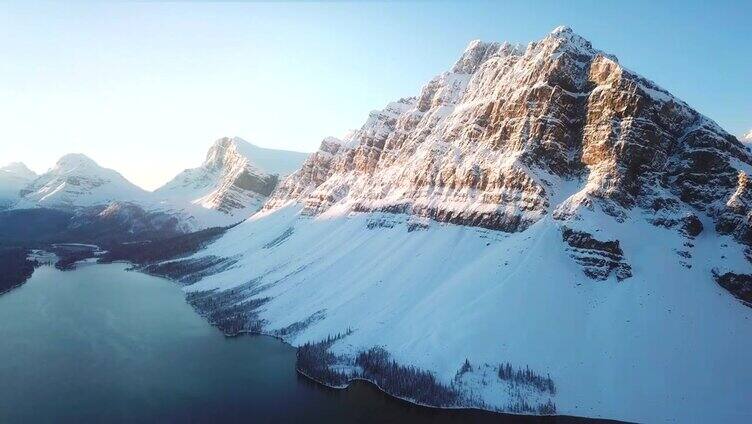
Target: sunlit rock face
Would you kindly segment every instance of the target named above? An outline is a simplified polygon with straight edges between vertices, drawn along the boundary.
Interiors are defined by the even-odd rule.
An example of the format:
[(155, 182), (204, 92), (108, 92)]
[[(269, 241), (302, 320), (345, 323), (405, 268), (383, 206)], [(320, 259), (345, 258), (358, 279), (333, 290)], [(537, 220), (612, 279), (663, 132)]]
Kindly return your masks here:
[(209, 151), (202, 167), (208, 175), (215, 176), (212, 186), (213, 190), (201, 198), (200, 202), (203, 206), (229, 214), (238, 209), (243, 209), (251, 203), (257, 203), (271, 193), (275, 187), (278, 179), (277, 175), (267, 173), (253, 165), (252, 159), (244, 155), (242, 151), (244, 141), (234, 138), (222, 138), (216, 142)]
[(211, 211), (220, 212), (219, 216), (211, 218), (219, 224), (233, 223), (246, 218), (258, 210), (277, 185), (280, 177), (285, 176), (299, 168), (308, 155), (303, 153), (261, 148), (237, 137), (224, 137), (216, 141), (208, 151), (204, 163), (199, 167), (185, 170), (155, 192), (155, 197), (174, 203), (186, 202)]
[[(472, 41), (455, 65), (426, 84), (418, 96), (397, 100), (380, 111), (372, 112), (363, 126), (342, 139), (328, 138), (298, 171), (283, 181), (264, 208), (270, 210), (292, 202), (303, 203), (307, 214), (383, 211), (428, 217), (440, 221), (512, 232), (521, 231), (548, 214), (563, 221), (577, 217), (583, 209), (598, 207), (620, 221), (634, 208), (647, 210), (660, 219), (680, 219), (697, 208), (718, 219), (723, 215), (746, 216), (749, 207), (731, 198), (739, 191), (738, 172), (752, 163), (750, 153), (737, 139), (654, 83), (622, 67), (614, 57), (594, 49), (590, 42), (562, 26), (543, 39), (524, 47)], [(730, 230), (741, 238), (746, 226), (739, 218)]]

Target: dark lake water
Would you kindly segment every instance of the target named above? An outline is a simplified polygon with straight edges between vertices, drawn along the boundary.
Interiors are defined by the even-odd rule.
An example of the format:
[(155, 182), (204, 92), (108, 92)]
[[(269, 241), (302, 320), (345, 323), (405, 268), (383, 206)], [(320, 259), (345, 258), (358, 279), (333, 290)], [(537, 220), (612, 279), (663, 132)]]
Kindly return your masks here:
[[(436, 423), (487, 422), (519, 422), (523, 418), (471, 411), (447, 411), (419, 407), (391, 398), (365, 383), (357, 383), (346, 390), (327, 389), (309, 381), (295, 373), (295, 349), (275, 339), (262, 336), (227, 338), (208, 324), (185, 303), (181, 290), (169, 281), (135, 272), (126, 272), (123, 264), (85, 265), (74, 271), (62, 272), (48, 266), (39, 268), (25, 285), (0, 297), (0, 423), (33, 422), (214, 422), (283, 423), (287, 422)], [(566, 418), (527, 418), (525, 422), (573, 422)]]

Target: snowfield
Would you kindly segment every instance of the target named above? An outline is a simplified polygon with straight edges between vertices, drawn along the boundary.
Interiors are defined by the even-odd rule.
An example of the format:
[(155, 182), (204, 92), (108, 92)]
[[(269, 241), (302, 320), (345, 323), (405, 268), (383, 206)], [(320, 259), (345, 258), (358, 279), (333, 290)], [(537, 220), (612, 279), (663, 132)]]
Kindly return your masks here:
[[(407, 231), (412, 218), (401, 215), (377, 214), (308, 217), (300, 215), (300, 207), (293, 205), (268, 214), (260, 213), (236, 227), (197, 256), (213, 255), (238, 259), (233, 267), (187, 287), (186, 291), (227, 290), (250, 282), (256, 298), (271, 298), (258, 312), (268, 333), (308, 320), (310, 325), (285, 339), (295, 345), (354, 330), (331, 347), (334, 353), (348, 355), (376, 346), (384, 347), (397, 362), (433, 371), (442, 382), (451, 383), (466, 358), (475, 370), (462, 376), (460, 385), (465, 392), (500, 410), (521, 397), (533, 404), (552, 398), (559, 414), (651, 422), (748, 422), (752, 414), (751, 362), (745, 353), (752, 349), (752, 310), (716, 284), (710, 276), (712, 268), (749, 269), (734, 240), (706, 230), (695, 239), (690, 260), (676, 254), (686, 240), (672, 230), (656, 228), (635, 215), (621, 224), (596, 212), (577, 223), (578, 228), (615, 235), (621, 241), (635, 276), (618, 284), (614, 277), (602, 282), (590, 280), (569, 256), (560, 231), (561, 223), (547, 216), (522, 233), (507, 233), (426, 221), (413, 231)], [(529, 391), (521, 395), (495, 376), (495, 367), (504, 362), (551, 376), (557, 387), (555, 396)], [(645, 234), (651, 234), (651, 243), (645, 243)]]

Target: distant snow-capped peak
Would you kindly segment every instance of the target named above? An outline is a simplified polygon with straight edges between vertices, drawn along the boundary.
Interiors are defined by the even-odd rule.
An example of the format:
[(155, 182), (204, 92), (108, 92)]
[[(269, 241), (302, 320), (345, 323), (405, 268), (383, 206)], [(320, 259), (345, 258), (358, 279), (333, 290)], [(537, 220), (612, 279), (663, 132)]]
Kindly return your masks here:
[(298, 169), (304, 160), (308, 157), (308, 153), (274, 149), (263, 148), (255, 145), (239, 137), (223, 137), (214, 142), (207, 154), (204, 167), (217, 168), (227, 164), (239, 156), (247, 160), (248, 164), (266, 174), (276, 174), (282, 176), (288, 175)]
[(21, 162), (13, 162), (0, 167), (0, 208), (7, 208), (18, 200), (20, 195), (20, 191), (34, 179), (38, 176)]
[(74, 171), (89, 172), (101, 167), (94, 161), (86, 155), (79, 153), (71, 153), (63, 156), (58, 160), (53, 168), (54, 172), (70, 172)]
[(201, 215), (201, 219), (213, 221), (217, 225), (225, 225), (246, 218), (257, 211), (275, 188), (280, 178), (297, 170), (309, 155), (304, 153), (258, 147), (238, 137), (224, 137), (215, 141), (210, 148), (201, 166), (183, 171), (172, 180), (155, 191), (156, 198), (175, 204), (184, 204), (196, 206), (190, 214)]
[(744, 141), (752, 142), (752, 129), (743, 136)]
[(12, 175), (16, 177), (28, 180), (35, 178), (37, 174), (28, 168), (24, 163), (20, 162), (12, 162), (0, 167), (0, 173), (7, 175)]
[(66, 155), (60, 158), (52, 168), (37, 178), (21, 191), (21, 198), (15, 208), (46, 207), (67, 209), (104, 204), (114, 201), (121, 200), (138, 201), (146, 199), (148, 193), (129, 181), (116, 171), (102, 167), (93, 160), (85, 155), (76, 153)]

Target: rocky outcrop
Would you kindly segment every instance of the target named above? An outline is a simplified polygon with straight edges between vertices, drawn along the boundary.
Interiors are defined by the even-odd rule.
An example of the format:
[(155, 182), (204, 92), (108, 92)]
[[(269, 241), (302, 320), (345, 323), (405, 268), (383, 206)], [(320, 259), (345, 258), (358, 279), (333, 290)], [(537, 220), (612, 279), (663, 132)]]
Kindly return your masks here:
[(608, 241), (601, 241), (594, 238), (591, 234), (581, 231), (577, 231), (564, 227), (562, 230), (562, 237), (564, 242), (568, 245), (567, 249), (574, 260), (583, 268), (583, 272), (590, 278), (597, 280), (605, 280), (613, 273), (619, 281), (623, 280), (632, 276), (631, 266), (624, 260), (623, 253), (618, 240)]
[(668, 228), (675, 228), (679, 230), (679, 232), (688, 238), (693, 238), (699, 235), (704, 230), (704, 226), (696, 214), (689, 213), (680, 218), (669, 218), (659, 217), (648, 221), (657, 226)]
[(752, 275), (746, 274), (739, 274), (731, 272), (728, 272), (721, 274), (714, 270), (713, 275), (717, 283), (736, 297), (748, 306), (752, 307)]
[(747, 174), (743, 171), (739, 171), (737, 180), (736, 189), (726, 202), (720, 213), (716, 226), (716, 230), (722, 234), (731, 234), (748, 245), (752, 244), (752, 193), (750, 193), (749, 178)]

